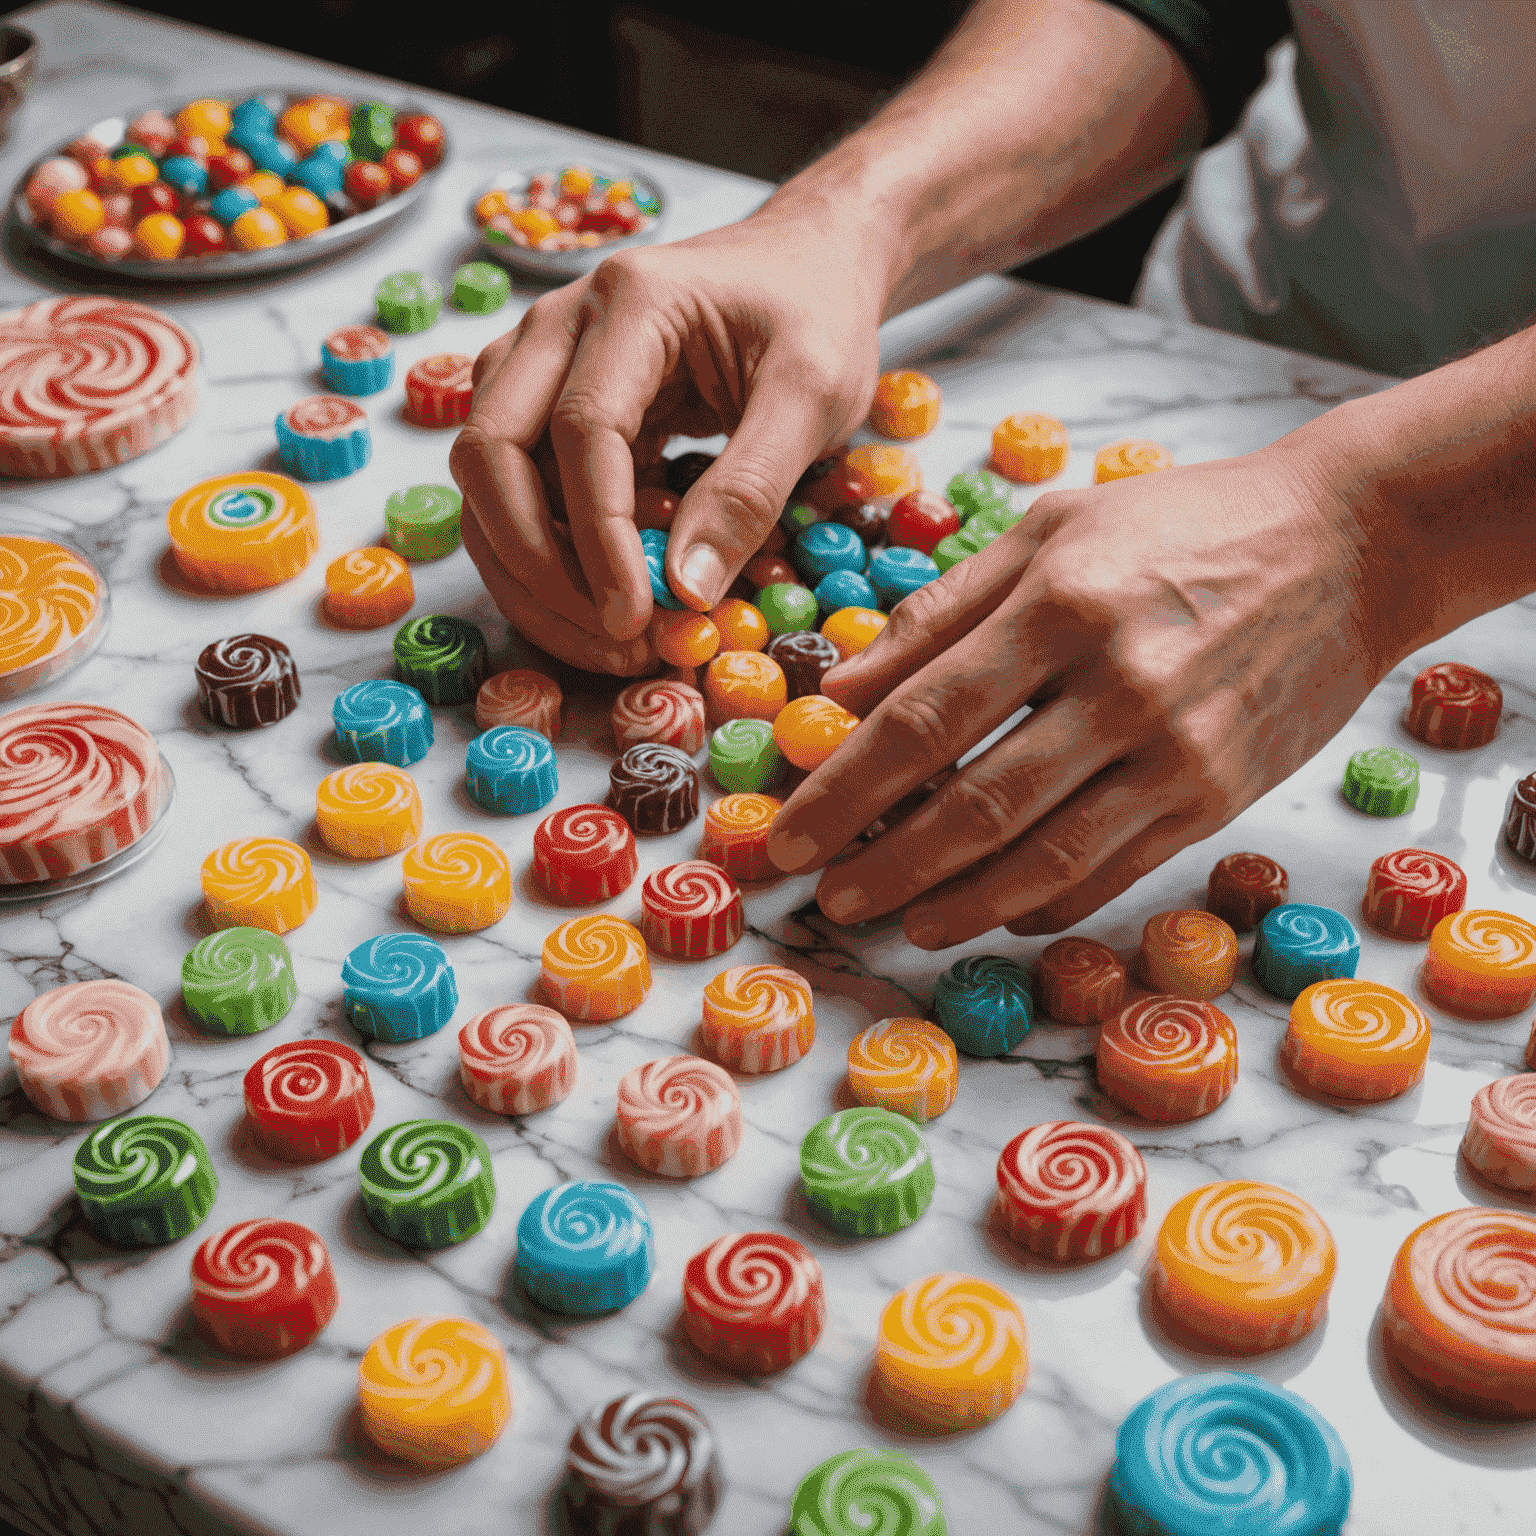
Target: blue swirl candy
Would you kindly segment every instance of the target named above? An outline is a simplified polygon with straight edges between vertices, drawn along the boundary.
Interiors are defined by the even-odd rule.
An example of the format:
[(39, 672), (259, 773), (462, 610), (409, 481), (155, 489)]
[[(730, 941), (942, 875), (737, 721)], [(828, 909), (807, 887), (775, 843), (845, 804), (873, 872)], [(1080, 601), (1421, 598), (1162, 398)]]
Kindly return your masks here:
[(1024, 1038), (1032, 1025), (1031, 988), (1027, 971), (1012, 961), (1000, 956), (974, 956), (957, 962), (936, 982), (934, 1006), (939, 1025), (950, 1035), (958, 1049), (974, 1056), (995, 1057), (1008, 1053)]
[(466, 753), (465, 788), (471, 797), (485, 809), (509, 816), (536, 811), (550, 802), (558, 791), (558, 775), (555, 754), (549, 741), (536, 731), (514, 726), (496, 726), (471, 741)]
[(863, 572), (869, 559), (863, 541), (851, 528), (835, 522), (821, 522), (804, 529), (795, 540), (792, 555), (794, 564), (809, 586), (814, 587), (833, 571)]
[(878, 608), (879, 600), (874, 588), (865, 576), (853, 570), (834, 570), (821, 579), (814, 588), (819, 616), (823, 621), (833, 613), (847, 607)]
[(352, 950), (342, 966), (344, 1005), (349, 1021), (360, 1033), (393, 1043), (415, 1040), (438, 1031), (449, 1021), (458, 1002), (456, 980), (446, 952), (438, 942), (417, 933), (393, 933), (369, 939)]
[(335, 151), (345, 148), (335, 141), (319, 145), (295, 167), (291, 174), (291, 180), (304, 187), (323, 201), (342, 188), (344, 164)]
[(642, 529), (640, 534), (644, 557), (647, 564), (654, 602), (661, 607), (672, 610), (681, 610), (685, 605), (670, 591), (665, 574), (665, 563), (668, 540), (668, 534), (660, 529)]
[(336, 740), (341, 753), (350, 761), (374, 761), (404, 767), (424, 757), (434, 741), (433, 722), (424, 698), (416, 688), (391, 680), (373, 679), (356, 684), (339, 695), (332, 706)]
[(545, 1309), (568, 1315), (596, 1315), (623, 1307), (645, 1291), (655, 1263), (651, 1222), (641, 1201), (620, 1183), (594, 1180), (567, 1183), (543, 1192), (530, 1203), (519, 1220), (516, 1270), (528, 1295)]
[(1117, 1433), (1117, 1454), (1108, 1489), (1108, 1505), (1125, 1536), (1338, 1536), (1351, 1504), (1352, 1476), (1348, 1455), (1332, 1426), (1302, 1397), (1245, 1373), (1218, 1372), (1176, 1379), (1145, 1398), (1128, 1415)]
[(937, 565), (930, 557), (915, 549), (897, 546), (880, 549), (870, 557), (866, 575), (881, 601), (882, 606), (892, 607), (918, 588), (936, 579), (940, 574)]
[(1267, 913), (1257, 931), (1251, 964), (1255, 977), (1266, 990), (1281, 998), (1294, 999), (1310, 984), (1325, 979), (1355, 976), (1360, 954), (1360, 942), (1354, 927), (1344, 915), (1327, 907), (1287, 902)]

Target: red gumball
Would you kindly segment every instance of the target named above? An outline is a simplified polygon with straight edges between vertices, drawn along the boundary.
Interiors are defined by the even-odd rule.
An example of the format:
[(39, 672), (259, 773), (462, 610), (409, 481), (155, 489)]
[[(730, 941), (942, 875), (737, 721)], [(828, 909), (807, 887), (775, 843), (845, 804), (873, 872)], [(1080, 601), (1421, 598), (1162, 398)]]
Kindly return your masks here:
[(742, 574), (758, 591), (775, 584), (785, 583), (800, 585), (800, 578), (793, 566), (779, 556), (773, 555), (756, 555), (744, 567)]
[(803, 499), (810, 505), (829, 517), (842, 507), (857, 505), (873, 500), (877, 494), (877, 488), (858, 471), (849, 466), (845, 458), (839, 458), (829, 471), (805, 487)]
[(344, 172), (344, 187), (347, 194), (362, 208), (371, 208), (389, 195), (393, 188), (391, 173), (381, 164), (360, 160), (355, 160), (348, 164)]
[(579, 221), (578, 228), (583, 232), (590, 232), (609, 236), (627, 233), (626, 221), (614, 207), (606, 206), (596, 210), (579, 213)]
[(224, 229), (216, 219), (206, 214), (192, 214), (185, 220), (185, 234), (182, 255), (189, 257), (223, 253), (229, 249), (227, 237)]
[(425, 114), (414, 114), (397, 118), (395, 125), (395, 144), (397, 148), (413, 153), (427, 170), (440, 164), (446, 149), (446, 135), (443, 126), (435, 117)]
[(241, 181), (253, 173), (254, 165), (249, 155), (239, 148), (231, 147), (221, 154), (210, 156), (206, 167), (211, 185), (215, 190), (223, 190)]
[(388, 175), (392, 191), (398, 192), (407, 189), (419, 180), (424, 170), (421, 159), (412, 151), (400, 148), (398, 144), (384, 155), (380, 163)]
[(181, 201), (176, 191), (164, 182), (157, 181), (133, 187), (130, 194), (134, 223), (153, 214), (167, 213), (175, 215), (180, 213)]
[(199, 135), (181, 135), (170, 143), (163, 158), (190, 157), (205, 167), (214, 151), (214, 146), (206, 137)]
[(892, 545), (910, 547), (930, 556), (940, 540), (960, 529), (960, 520), (956, 508), (936, 491), (919, 489), (901, 497), (892, 508), (887, 526), (887, 538)]
[(670, 530), (680, 499), (677, 495), (664, 487), (644, 486), (637, 488), (635, 494), (635, 526), (639, 529)]

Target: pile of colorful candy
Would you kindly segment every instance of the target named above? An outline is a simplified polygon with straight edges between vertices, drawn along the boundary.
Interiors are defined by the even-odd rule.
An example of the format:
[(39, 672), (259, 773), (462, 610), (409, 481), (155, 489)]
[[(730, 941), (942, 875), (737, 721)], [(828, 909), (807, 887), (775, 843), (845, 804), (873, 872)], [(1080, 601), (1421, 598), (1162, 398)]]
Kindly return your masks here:
[(190, 102), (171, 117), (156, 108), (131, 121), (123, 141), (115, 146), (87, 134), (33, 171), (23, 192), (36, 225), (63, 242), (83, 247), (98, 258), (168, 260), (274, 247), (315, 234), (412, 186), (446, 153), (446, 135), (437, 119), (427, 114), (398, 114), (387, 105), (318, 94), (290, 102), (280, 97), (251, 97), (236, 103), (210, 97)]
[(543, 252), (559, 252), (600, 246), (648, 230), (660, 210), (655, 194), (629, 180), (615, 180), (574, 164), (556, 172), (531, 175), (521, 190), (494, 188), (480, 197), (473, 210), (484, 239), (491, 244), (512, 245)]

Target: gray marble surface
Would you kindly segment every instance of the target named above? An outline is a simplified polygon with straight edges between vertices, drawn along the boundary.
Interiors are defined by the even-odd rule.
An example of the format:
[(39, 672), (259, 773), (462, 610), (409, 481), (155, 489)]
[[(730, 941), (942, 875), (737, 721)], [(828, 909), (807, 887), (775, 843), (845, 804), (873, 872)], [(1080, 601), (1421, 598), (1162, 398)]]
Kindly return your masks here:
[[(923, 1010), (944, 957), (914, 951), (893, 924), (840, 933), (807, 910), (810, 882), (790, 879), (748, 894), (750, 930), (731, 960), (785, 959), (815, 984), (818, 1044), (793, 1070), (741, 1085), (748, 1127), (742, 1152), (717, 1173), (681, 1184), (640, 1175), (610, 1140), (616, 1079), (635, 1063), (691, 1045), (701, 987), (717, 967), (658, 960), (649, 1000), (616, 1027), (582, 1027), (577, 1090), (557, 1109), (516, 1121), (478, 1112), (456, 1083), (455, 1025), (482, 1007), (527, 996), (543, 937), (560, 918), (521, 883), (508, 918), (482, 934), (447, 940), (463, 998), (454, 1026), (413, 1046), (368, 1046), (381, 1126), (419, 1114), (465, 1120), (491, 1144), (501, 1199), (488, 1229), (457, 1249), (416, 1257), (382, 1240), (359, 1215), (355, 1149), (309, 1170), (276, 1169), (252, 1150), (240, 1127), (242, 1070), (270, 1044), (311, 1034), (353, 1039), (339, 1008), (341, 958), (366, 936), (404, 926), (397, 858), (359, 865), (327, 855), (312, 835), (314, 785), (335, 765), (325, 746), (334, 695), (388, 669), (390, 631), (342, 635), (317, 617), (325, 561), (381, 534), (384, 496), (400, 485), (446, 479), (449, 438), (402, 422), (399, 389), (369, 402), (377, 452), (362, 474), (316, 488), (323, 547), (306, 573), (246, 599), (199, 599), (168, 580), (164, 513), (171, 497), (202, 477), (266, 463), (276, 410), (317, 388), (318, 340), (332, 325), (365, 319), (377, 278), (406, 266), (445, 275), (471, 252), (464, 200), (499, 168), (596, 153), (579, 135), (444, 98), (454, 155), (424, 210), (350, 259), (249, 288), (161, 296), (203, 343), (202, 413), (191, 430), (123, 470), (50, 485), (6, 484), (0, 503), (81, 537), (112, 579), (113, 629), (89, 665), (49, 693), (123, 705), (156, 733), (181, 785), (168, 838), (142, 866), (91, 894), (0, 917), (0, 1021), (61, 981), (121, 974), (163, 1002), (173, 1040), (173, 1068), (145, 1109), (188, 1120), (212, 1147), (221, 1182), (217, 1206), (198, 1236), (163, 1250), (122, 1254), (94, 1241), (71, 1195), (69, 1166), (80, 1132), (40, 1119), (0, 1075), (0, 1510), (39, 1536), (253, 1530), (308, 1536), (430, 1529), (445, 1536), (518, 1536), (541, 1529), (573, 1419), (593, 1403), (644, 1384), (694, 1400), (717, 1428), (731, 1488), (714, 1529), (732, 1536), (779, 1536), (797, 1479), (832, 1450), (869, 1443), (907, 1448), (937, 1479), (955, 1536), (1093, 1532), (1117, 1424), (1135, 1401), (1176, 1374), (1226, 1363), (1184, 1352), (1143, 1311), (1141, 1278), (1159, 1218), (1183, 1191), (1222, 1176), (1274, 1180), (1312, 1201), (1331, 1223), (1341, 1257), (1330, 1319), (1312, 1337), (1246, 1366), (1311, 1398), (1344, 1435), (1358, 1480), (1349, 1536), (1525, 1536), (1536, 1504), (1536, 1428), (1482, 1426), (1438, 1412), (1383, 1367), (1374, 1322), (1391, 1255), (1427, 1214), (1500, 1199), (1461, 1171), (1455, 1153), (1473, 1091), (1518, 1067), (1529, 1019), (1474, 1025), (1438, 1015), (1426, 1080), (1398, 1102), (1350, 1110), (1302, 1098), (1275, 1066), (1287, 1009), (1242, 974), (1223, 1003), (1241, 1034), (1242, 1080), (1220, 1110), (1188, 1127), (1133, 1125), (1095, 1090), (1090, 1032), (1041, 1023), (1006, 1061), (964, 1061), (958, 1103), (928, 1129), (940, 1183), (931, 1211), (885, 1241), (839, 1242), (810, 1221), (797, 1194), (797, 1141), (838, 1102), (848, 1040), (875, 1018)], [(1331, 746), (1222, 833), (1171, 861), (1081, 929), (1128, 951), (1151, 912), (1199, 903), (1208, 867), (1225, 852), (1257, 848), (1287, 864), (1296, 897), (1355, 911), (1371, 858), (1412, 842), (1452, 855), (1469, 873), (1470, 901), (1536, 917), (1536, 880), (1502, 851), (1496, 834), (1509, 784), (1536, 764), (1536, 681), (1527, 604), (1490, 615), (1396, 669)], [(1087, 484), (1094, 449), (1125, 434), (1157, 437), (1183, 462), (1243, 452), (1378, 381), (1353, 370), (1104, 305), (984, 280), (888, 327), (885, 360), (927, 367), (945, 387), (945, 425), (916, 447), (931, 484), (982, 460), (993, 423), (1026, 407), (1062, 415), (1077, 447), (1062, 484)], [(41, 79), (0, 158), (6, 186), (38, 148), (115, 107), (283, 81), (361, 90), (362, 81), (318, 64), (91, 4), (58, 3), (19, 13), (43, 40)], [(878, 1312), (894, 1290), (940, 1268), (974, 1272), (1010, 1290), (1029, 1320), (1029, 1390), (999, 1422), (971, 1434), (914, 1438), (870, 1411), (866, 1385)], [(197, 885), (201, 858), (230, 837), (260, 832), (305, 841), (321, 884), (318, 912), (290, 938), (302, 993), (291, 1015), (262, 1037), (215, 1040), (189, 1024), (178, 995), (179, 960), (206, 928)], [(353, 1415), (357, 1360), (376, 1333), (426, 1311), (470, 1315), (502, 1338), (511, 1358), (517, 1417), (493, 1450), (468, 1466), (429, 1477), (384, 1460), (361, 1442)], [(995, 1156), (1011, 1134), (1042, 1119), (1087, 1116), (1121, 1127), (1147, 1154), (1153, 1218), (1137, 1243), (1102, 1263), (1062, 1270), (1023, 1258), (988, 1228)], [(789, 1231), (813, 1247), (828, 1275), (830, 1322), (817, 1350), (781, 1378), (735, 1381), (699, 1360), (674, 1330), (687, 1257), (725, 1230)], [(292, 1216), (323, 1233), (341, 1279), (341, 1309), (319, 1342), (277, 1365), (233, 1364), (200, 1342), (187, 1313), (187, 1266), (197, 1237), (262, 1213)], [(576, 1324), (533, 1313), (510, 1287), (515, 1221), (529, 1198), (558, 1179), (615, 1175), (641, 1193), (657, 1227), (658, 1272), (646, 1295), (616, 1317)], [(196, 713), (191, 663), (209, 639), (250, 628), (284, 637), (304, 674), (302, 707), (277, 727), (248, 735), (213, 729)], [(1463, 756), (1411, 745), (1398, 722), (1414, 670), (1448, 657), (1474, 662), (1501, 680), (1507, 713), (1495, 743)], [(526, 868), (534, 821), (488, 818), (459, 789), (472, 722), (465, 710), (437, 711), (437, 746), (415, 769), (432, 831), (472, 826)], [(1376, 742), (1411, 746), (1425, 770), (1418, 809), (1398, 822), (1358, 817), (1336, 792), (1347, 754)], [(665, 185), (674, 235), (710, 227), (748, 211), (764, 189), (722, 173), (615, 148)], [(560, 753), (562, 804), (605, 792), (611, 686), (573, 686)], [(517, 655), (462, 552), (416, 571), (419, 611), (456, 611), (484, 623), (502, 660)], [(513, 310), (481, 319), (448, 312), (431, 332), (401, 340), (400, 360), (486, 344), (533, 295), (519, 289)], [(1412, 991), (1422, 948), (1365, 934), (1360, 972)], [(694, 852), (692, 831), (642, 844), (643, 872)], [(46, 292), (36, 272), (0, 269), (5, 307)], [(1044, 943), (999, 936), (965, 948), (1033, 959)], [(632, 917), (638, 886), (609, 906)]]

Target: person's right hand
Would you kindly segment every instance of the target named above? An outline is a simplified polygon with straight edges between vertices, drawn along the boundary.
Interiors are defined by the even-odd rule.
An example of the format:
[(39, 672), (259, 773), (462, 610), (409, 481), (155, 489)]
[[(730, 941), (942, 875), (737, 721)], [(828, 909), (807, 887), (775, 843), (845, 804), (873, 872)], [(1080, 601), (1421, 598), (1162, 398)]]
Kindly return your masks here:
[(671, 245), (633, 248), (608, 258), (589, 276), (538, 299), (515, 330), (488, 347), (477, 360), (474, 408), (451, 453), (452, 473), (464, 493), (464, 542), (504, 616), (525, 636), (561, 659), (588, 668), (632, 675), (653, 659), (644, 635), (652, 612), (651, 588), (633, 515), (635, 471), (655, 464), (669, 435), (730, 433), (729, 446), (683, 499), (671, 529), (666, 571), (672, 590), (695, 609), (713, 608), (770, 530), (807, 465), (851, 434), (866, 414), (876, 379), (884, 278), (873, 243), (823, 209), (818, 218), (777, 212), (769, 206), (744, 222)]

